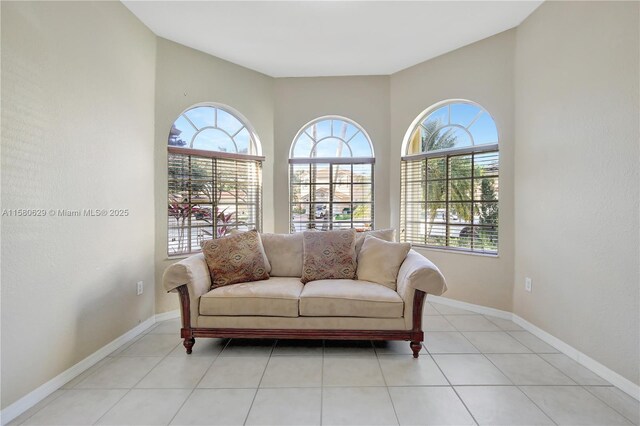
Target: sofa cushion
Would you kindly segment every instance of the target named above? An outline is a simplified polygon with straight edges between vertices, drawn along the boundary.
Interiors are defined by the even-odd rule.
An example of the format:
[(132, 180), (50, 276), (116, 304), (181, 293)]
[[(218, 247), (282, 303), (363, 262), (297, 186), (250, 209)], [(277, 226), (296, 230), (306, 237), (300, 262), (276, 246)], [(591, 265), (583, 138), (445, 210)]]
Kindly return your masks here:
[(395, 229), (389, 228), (390, 229), (370, 230), (372, 231), (358, 232), (356, 235), (356, 243), (355, 247), (356, 251), (356, 255), (358, 255), (367, 236), (373, 236), (383, 240), (392, 242), (395, 241)]
[(346, 230), (335, 230), (318, 232), (310, 231), (303, 232), (303, 246), (304, 256), (301, 280), (304, 283), (316, 280), (331, 279), (351, 279), (355, 278), (357, 263), (356, 264), (355, 241), (355, 230), (350, 229)]
[(370, 235), (367, 235), (358, 256), (357, 279), (374, 282), (396, 290), (396, 283), (398, 272), (408, 253), (411, 248), (411, 243), (398, 243), (385, 241)]
[(303, 286), (298, 278), (280, 277), (272, 277), (265, 281), (241, 283), (216, 288), (203, 295), (200, 300), (200, 315), (231, 316), (265, 316), (298, 317), (298, 302)]
[(271, 266), (271, 271), (269, 275), (279, 277), (301, 277), (302, 273), (303, 255), (303, 233), (285, 234), (275, 234), (263, 233), (261, 236), (264, 250)]
[(269, 278), (270, 266), (262, 245), (259, 233), (254, 230), (206, 241), (202, 245), (202, 250), (211, 275), (212, 283), (212, 288), (250, 281), (264, 280)]
[(403, 316), (403, 300), (396, 291), (382, 285), (365, 281), (340, 279), (336, 280), (320, 280), (306, 283), (300, 297), (300, 316), (335, 317), (340, 316), (351, 317), (398, 318)]

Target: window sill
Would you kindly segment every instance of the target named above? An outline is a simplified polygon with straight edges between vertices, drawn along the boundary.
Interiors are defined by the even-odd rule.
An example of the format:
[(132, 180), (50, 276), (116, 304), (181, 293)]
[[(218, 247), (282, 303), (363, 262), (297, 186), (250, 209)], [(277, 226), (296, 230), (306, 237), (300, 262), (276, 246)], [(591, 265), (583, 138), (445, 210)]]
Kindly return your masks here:
[(459, 254), (464, 255), (476, 256), (499, 259), (500, 258), (499, 254), (486, 253), (476, 252), (461, 250), (442, 248), (435, 247), (422, 245), (412, 244), (413, 249), (433, 251), (443, 253)]

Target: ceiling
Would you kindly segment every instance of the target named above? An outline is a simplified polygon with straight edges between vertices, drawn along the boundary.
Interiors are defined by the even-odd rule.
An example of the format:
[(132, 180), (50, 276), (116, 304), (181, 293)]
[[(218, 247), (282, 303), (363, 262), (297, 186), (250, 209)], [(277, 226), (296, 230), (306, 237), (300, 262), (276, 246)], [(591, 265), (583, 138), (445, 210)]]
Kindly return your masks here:
[(519, 25), (543, 1), (265, 1), (122, 1), (156, 35), (274, 77), (370, 75), (387, 75)]

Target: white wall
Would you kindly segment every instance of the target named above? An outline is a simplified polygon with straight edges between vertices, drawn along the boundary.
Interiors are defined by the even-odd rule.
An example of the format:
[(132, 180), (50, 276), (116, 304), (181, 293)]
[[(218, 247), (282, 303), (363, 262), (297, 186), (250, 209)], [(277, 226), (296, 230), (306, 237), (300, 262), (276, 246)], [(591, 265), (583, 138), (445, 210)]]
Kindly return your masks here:
[[(639, 384), (640, 348), (639, 203), (639, 18), (639, 2), (546, 2), (517, 29), (516, 98), (515, 210), (516, 214), (514, 312), (634, 382)], [(525, 293), (523, 283), (526, 276), (533, 278), (533, 292)]]
[(197, 103), (206, 102), (217, 102), (231, 106), (245, 116), (254, 128), (260, 140), (266, 160), (263, 166), (263, 231), (272, 232), (274, 228), (273, 182), (274, 156), (273, 129), (274, 125), (273, 78), (173, 42), (158, 37), (157, 43), (155, 107), (155, 212), (156, 248), (155, 252), (156, 266), (156, 309), (158, 313), (178, 309), (178, 296), (174, 294), (167, 294), (162, 286), (161, 280), (164, 269), (176, 260), (167, 257), (167, 141), (171, 125), (185, 109)]
[(515, 41), (515, 30), (510, 30), (401, 71), (391, 76), (391, 136), (389, 145), (391, 225), (399, 229), (400, 219), (400, 166), (401, 148), (404, 136), (414, 119), (426, 109), (437, 102), (448, 99), (469, 99), (485, 107), (495, 120), (499, 134), (500, 163), (499, 226), (499, 257), (494, 257), (457, 253), (426, 249), (417, 250), (437, 264), (447, 278), (448, 290), (443, 296), (468, 302), (510, 311), (512, 306), (513, 257), (514, 247), (513, 239), (514, 227), (513, 198), (514, 145), (513, 116), (514, 107), (513, 90), (513, 61)]
[(275, 231), (283, 233), (289, 233), (289, 219), (288, 164), (289, 150), (297, 132), (312, 119), (327, 115), (339, 115), (352, 119), (364, 128), (371, 138), (376, 156), (374, 171), (374, 220), (376, 229), (389, 227), (389, 159), (387, 155), (389, 139), (389, 76), (360, 76), (355, 77), (282, 78), (275, 79), (275, 158), (274, 187), (279, 189), (273, 193), (275, 201)]
[[(154, 267), (153, 156), (153, 123), (155, 36), (118, 2), (91, 3), (1, 2), (1, 55), (2, 124), (1, 183), (2, 209), (129, 209), (128, 217), (2, 217), (2, 318), (2, 409), (154, 314)], [(145, 294), (136, 297), (135, 286), (140, 279), (146, 283)]]

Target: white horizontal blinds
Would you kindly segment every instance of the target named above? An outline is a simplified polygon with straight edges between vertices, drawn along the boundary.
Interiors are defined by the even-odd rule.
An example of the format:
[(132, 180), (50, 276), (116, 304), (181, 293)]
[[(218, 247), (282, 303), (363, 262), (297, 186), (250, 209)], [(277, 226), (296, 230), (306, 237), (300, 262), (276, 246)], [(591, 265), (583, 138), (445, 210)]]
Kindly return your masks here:
[(401, 168), (401, 239), (406, 242), (410, 242), (414, 244), (423, 245), (427, 244), (425, 205), (426, 197), (426, 188), (425, 173), (426, 159), (421, 160), (407, 161), (402, 160)]
[(374, 201), (373, 190), (373, 163), (353, 164), (344, 164), (328, 162), (315, 162), (311, 163), (290, 163), (290, 204), (291, 232), (300, 232), (310, 229), (326, 230), (354, 228), (358, 230), (371, 230), (373, 225), (373, 205)]
[(200, 251), (200, 245), (202, 241), (223, 236), (229, 233), (231, 229), (248, 230), (256, 228), (261, 230), (261, 164), (259, 160), (208, 157), (184, 154), (168, 153), (168, 255), (184, 254)]
[(429, 156), (418, 159), (405, 158), (402, 163), (401, 223), (403, 240), (419, 245), (443, 247), (475, 252), (495, 254), (498, 248), (498, 231), (499, 155), (497, 150), (487, 152), (456, 155)]

